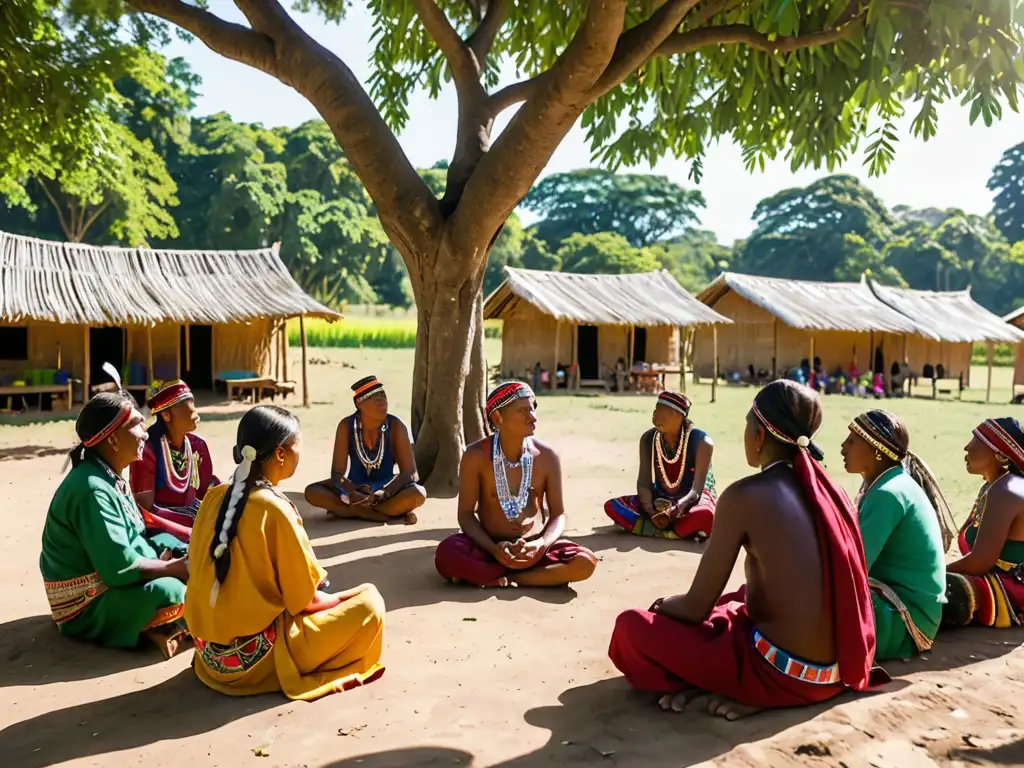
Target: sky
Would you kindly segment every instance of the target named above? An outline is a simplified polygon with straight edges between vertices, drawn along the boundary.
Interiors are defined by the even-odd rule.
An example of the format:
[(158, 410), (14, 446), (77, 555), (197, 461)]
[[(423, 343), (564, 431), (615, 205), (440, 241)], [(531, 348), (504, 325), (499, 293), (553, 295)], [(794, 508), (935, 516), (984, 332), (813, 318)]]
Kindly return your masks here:
[[(1004, 108), (1004, 119), (987, 128), (982, 121), (969, 125), (968, 109), (954, 102), (939, 107), (939, 134), (927, 142), (911, 137), (909, 127), (914, 105), (908, 105), (908, 115), (899, 125), (901, 139), (896, 149), (896, 158), (883, 177), (869, 178), (861, 156), (856, 156), (836, 172), (854, 173), (890, 207), (901, 203), (915, 207), (959, 207), (970, 213), (988, 214), (992, 207), (992, 194), (985, 188), (989, 175), (1005, 150), (1024, 141), (1024, 116)], [(682, 186), (700, 188), (708, 205), (701, 215), (701, 226), (714, 232), (726, 245), (749, 234), (753, 228), (752, 216), (756, 203), (780, 190), (808, 184), (828, 173), (827, 169), (792, 172), (782, 159), (753, 174), (745, 170), (739, 148), (727, 139), (709, 148), (704, 165), (704, 177), (698, 186), (688, 180), (689, 162), (685, 159), (664, 158), (652, 168), (645, 165), (630, 170), (664, 175)], [(183, 56), (203, 79), (196, 111), (200, 116), (224, 111), (237, 121), (261, 123), (265, 126), (294, 126), (319, 116), (301, 95), (270, 76), (216, 54), (197, 40), (191, 43), (175, 40), (166, 53), (171, 56)], [(449, 159), (453, 148), (457, 115), (454, 89), (450, 87), (434, 101), (424, 92), (416, 93), (410, 105), (410, 122), (398, 139), (415, 167), (428, 167), (441, 159)], [(341, 57), (365, 86), (370, 72), (371, 18), (363, 3), (354, 2), (346, 19), (339, 24), (328, 23), (316, 14), (294, 14), (307, 32)], [(544, 174), (593, 166), (583, 131), (576, 125), (553, 156)], [(223, 18), (245, 23), (231, 0), (208, 0), (211, 10)], [(495, 128), (499, 130), (513, 113), (509, 109)], [(534, 217), (520, 213), (527, 224)]]

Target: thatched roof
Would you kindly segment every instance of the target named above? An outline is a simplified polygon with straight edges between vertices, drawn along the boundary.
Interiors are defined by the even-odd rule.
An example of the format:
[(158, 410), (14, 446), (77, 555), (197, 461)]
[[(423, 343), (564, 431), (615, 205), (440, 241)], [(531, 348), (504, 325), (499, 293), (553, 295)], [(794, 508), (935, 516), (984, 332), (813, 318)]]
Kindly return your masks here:
[(303, 314), (333, 319), (342, 317), (305, 294), (285, 268), (275, 248), (245, 251), (179, 251), (95, 246), (47, 241), (0, 232), (0, 322), (22, 322), (29, 320), (96, 325), (153, 324), (165, 321), (202, 323), (241, 322), (268, 317), (289, 317)]
[(731, 321), (700, 303), (690, 294), (666, 271), (638, 274), (612, 275), (573, 274), (506, 267), (507, 279), (485, 300), (484, 315), (486, 319), (505, 319), (520, 300), (557, 319), (580, 324), (653, 327), (658, 326), (688, 327), (731, 323)]
[(700, 301), (712, 307), (728, 292), (732, 291), (771, 314), (786, 325), (800, 330), (909, 333), (931, 337), (930, 333), (917, 328), (913, 321), (878, 301), (864, 283), (826, 283), (746, 275), (725, 272), (696, 296)]
[(975, 302), (971, 298), (969, 290), (954, 292), (937, 292), (895, 288), (881, 285), (869, 278), (864, 279), (875, 296), (882, 302), (929, 330), (934, 337), (945, 342), (1016, 342), (1024, 339), (1024, 334)]

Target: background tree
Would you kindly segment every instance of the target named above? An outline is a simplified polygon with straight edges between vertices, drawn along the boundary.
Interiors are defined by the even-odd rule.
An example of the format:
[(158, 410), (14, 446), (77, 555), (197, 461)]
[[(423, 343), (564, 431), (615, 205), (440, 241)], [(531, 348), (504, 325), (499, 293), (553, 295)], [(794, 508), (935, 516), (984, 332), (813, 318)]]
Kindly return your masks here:
[(574, 234), (565, 239), (557, 254), (558, 259), (561, 263), (561, 271), (588, 274), (624, 274), (657, 271), (660, 265), (652, 252), (646, 248), (634, 248), (621, 234), (609, 232), (601, 232), (594, 234)]
[[(728, 134), (740, 144), (749, 168), (784, 153), (794, 166), (840, 163), (859, 140), (869, 137), (868, 158), (872, 172), (883, 171), (894, 151), (892, 120), (901, 113), (900, 99), (915, 98), (921, 108), (912, 130), (926, 137), (935, 132), (935, 103), (958, 96), (972, 103), (972, 116), (989, 122), (1000, 115), (1002, 99), (1015, 109), (1019, 81), (1020, 28), (1013, 0), (938, 0), (922, 5), (896, 0), (757, 0), (741, 3), (734, 0), (592, 0), (588, 3), (488, 0), (371, 0), (375, 16), (373, 65), (367, 94), (341, 58), (312, 39), (277, 0), (235, 0), (241, 16), (226, 18), (184, 0), (75, 0), (75, 5), (108, 15), (122, 7), (163, 19), (192, 34), (215, 51), (268, 73), (303, 94), (324, 117), (375, 205), (382, 226), (408, 266), (418, 317), (412, 415), (418, 463), (432, 492), (455, 492), (463, 443), (484, 433), (482, 402), (485, 383), (481, 291), (488, 252), (508, 216), (527, 193), (566, 134), (580, 118), (596, 154), (610, 166), (654, 160), (669, 153), (690, 158), (692, 174), (699, 178), (705, 147), (714, 138)], [(455, 84), (459, 120), (444, 195), (438, 201), (406, 158), (393, 132), (405, 126), (410, 93), (422, 86), (435, 95), (448, 80)], [(337, 21), (344, 18), (345, 0), (303, 0), (299, 5)], [(510, 60), (527, 78), (498, 88), (499, 65)], [(520, 107), (498, 136), (493, 134), (496, 117), (517, 103)]]
[(551, 250), (556, 250), (563, 240), (576, 233), (591, 234), (602, 232), (617, 232), (635, 247), (642, 247), (682, 232), (698, 221), (698, 209), (705, 207), (705, 201), (700, 192), (683, 188), (663, 176), (615, 173), (595, 168), (555, 174), (545, 177), (531, 190), (522, 203), (524, 208), (543, 217), (533, 228), (535, 234)]
[(686, 290), (695, 293), (701, 290), (722, 272), (731, 269), (733, 252), (730, 247), (719, 244), (714, 233), (706, 230), (692, 230), (685, 234), (654, 246), (652, 250), (660, 265), (674, 276)]
[(995, 193), (993, 212), (996, 226), (1010, 243), (1024, 242), (1024, 142), (1007, 150), (993, 171), (987, 185), (988, 189)]

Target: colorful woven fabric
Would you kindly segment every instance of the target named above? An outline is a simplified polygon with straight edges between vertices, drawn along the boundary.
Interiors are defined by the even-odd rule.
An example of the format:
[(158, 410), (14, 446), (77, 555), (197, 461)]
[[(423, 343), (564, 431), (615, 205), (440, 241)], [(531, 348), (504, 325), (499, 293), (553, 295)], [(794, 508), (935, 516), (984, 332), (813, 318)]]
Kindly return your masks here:
[(488, 421), (494, 412), (503, 408), (516, 400), (528, 398), (534, 401), (535, 395), (530, 386), (522, 382), (514, 381), (501, 384), (494, 388), (488, 396), (486, 402), (486, 414)]
[(1015, 466), (1018, 471), (1024, 472), (1024, 434), (1018, 421), (1012, 418), (1002, 418), (998, 419), (987, 419), (972, 432), (979, 440), (996, 453), (1007, 458), (1009, 462)]
[(147, 406), (153, 414), (157, 414), (187, 400), (194, 400), (194, 395), (186, 383), (180, 379), (166, 382), (155, 381), (148, 391)]
[(758, 630), (754, 629), (752, 639), (755, 648), (771, 665), (784, 674), (795, 679), (819, 685), (830, 685), (840, 682), (839, 667), (837, 663), (826, 665), (815, 664), (793, 656), (775, 645), (761, 634)]
[(356, 405), (369, 398), (385, 391), (382, 383), (376, 376), (372, 375), (358, 381), (351, 386), (353, 393), (353, 398)]
[(662, 405), (677, 411), (684, 416), (688, 416), (691, 406), (691, 401), (684, 395), (680, 393), (669, 391), (663, 391), (658, 396), (657, 401), (657, 405)]

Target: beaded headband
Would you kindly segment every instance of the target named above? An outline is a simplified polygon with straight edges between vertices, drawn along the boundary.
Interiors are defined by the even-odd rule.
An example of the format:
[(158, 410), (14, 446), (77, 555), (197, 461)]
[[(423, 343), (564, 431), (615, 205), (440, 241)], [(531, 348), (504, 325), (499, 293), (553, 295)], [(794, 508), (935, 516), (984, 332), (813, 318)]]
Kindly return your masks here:
[(131, 403), (126, 401), (122, 405), (120, 410), (116, 416), (101, 430), (91, 437), (82, 440), (82, 445), (86, 447), (92, 447), (102, 442), (108, 438), (125, 424), (130, 417), (133, 409)]
[(878, 452), (895, 462), (901, 462), (905, 457), (906, 453), (892, 442), (882, 431), (880, 425), (870, 418), (868, 414), (861, 414), (855, 418), (848, 428), (866, 442)]
[(684, 416), (688, 416), (691, 406), (691, 401), (684, 395), (679, 393), (668, 391), (663, 391), (658, 396), (657, 401), (657, 405), (663, 405), (679, 412)]
[[(1024, 446), (1004, 427), (994, 419), (987, 419), (972, 432), (981, 442), (995, 452), (1007, 457), (1019, 470), (1024, 471)], [(1009, 420), (1016, 426), (1019, 433), (1020, 429), (1017, 420)]]
[(376, 376), (368, 376), (352, 385), (352, 389), (354, 393), (353, 397), (354, 401), (357, 405), (363, 401), (379, 393), (385, 392), (383, 385)]
[(194, 396), (187, 384), (179, 379), (168, 382), (154, 382), (154, 386), (150, 390), (150, 396), (146, 403), (153, 415), (159, 413), (187, 400), (193, 400)]
[(770, 435), (777, 440), (785, 444), (797, 446), (798, 448), (809, 451), (813, 455), (820, 458), (823, 455), (819, 448), (812, 442), (814, 436), (800, 436), (796, 438), (789, 437), (771, 423), (760, 411), (755, 401), (752, 405), (752, 411)]
[(488, 420), (495, 411), (505, 407), (516, 400), (528, 398), (534, 400), (535, 396), (533, 391), (526, 383), (514, 381), (502, 384), (497, 387), (488, 395), (486, 403), (486, 415)]

